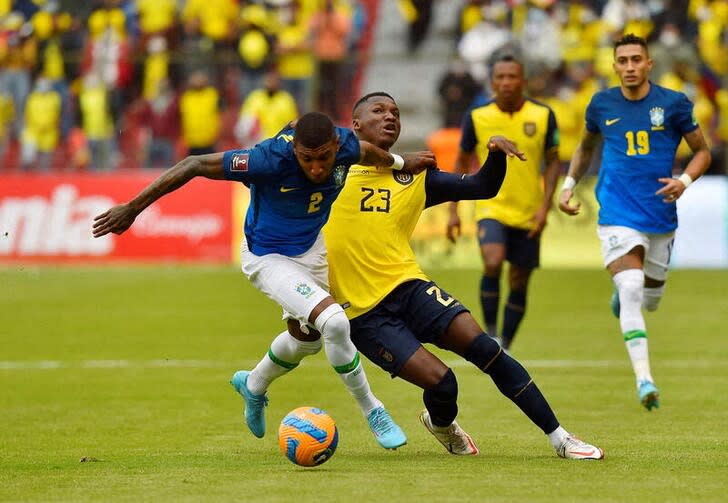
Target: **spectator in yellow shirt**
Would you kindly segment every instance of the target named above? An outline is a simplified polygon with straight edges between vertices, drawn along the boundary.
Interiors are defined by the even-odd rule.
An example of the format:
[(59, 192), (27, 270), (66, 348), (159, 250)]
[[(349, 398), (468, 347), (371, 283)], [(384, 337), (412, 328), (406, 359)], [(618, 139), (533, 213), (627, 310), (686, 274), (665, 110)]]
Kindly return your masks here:
[(235, 136), (239, 140), (241, 148), (251, 147), (264, 139), (273, 137), (285, 126), (299, 116), (295, 100), (291, 94), (284, 90), (280, 89), (280, 77), (276, 71), (268, 71), (264, 79), (264, 87), (253, 91), (244, 102), (241, 107), (238, 121), (235, 128)]
[(115, 153), (114, 126), (111, 111), (111, 98), (108, 87), (96, 73), (91, 73), (84, 76), (83, 87), (79, 95), (79, 109), (83, 131), (87, 141), (91, 159), (91, 168), (98, 171), (105, 171), (112, 168)]
[(210, 83), (208, 75), (202, 71), (196, 71), (191, 74), (188, 80), (188, 88), (183, 93), (180, 100), (180, 110), (182, 129), (182, 137), (188, 149), (188, 155), (199, 155), (213, 153), (219, 136), (221, 119), (220, 115), (220, 100), (218, 92)]
[(37, 168), (42, 171), (46, 171), (50, 169), (53, 155), (59, 143), (60, 133), (61, 105), (61, 96), (53, 90), (51, 81), (44, 78), (39, 78), (33, 90), (28, 96), (24, 112), (24, 127), (21, 137), (21, 165), (25, 169), (37, 164)]

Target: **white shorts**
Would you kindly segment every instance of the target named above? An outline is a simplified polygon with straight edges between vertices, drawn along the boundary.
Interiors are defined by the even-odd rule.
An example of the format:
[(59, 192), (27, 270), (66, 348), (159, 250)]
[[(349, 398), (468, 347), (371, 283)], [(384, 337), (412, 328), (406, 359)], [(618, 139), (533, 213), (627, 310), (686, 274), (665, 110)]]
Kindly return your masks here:
[(599, 225), (597, 231), (601, 244), (602, 252), (604, 259), (604, 265), (607, 266), (615, 260), (625, 255), (636, 246), (641, 246), (645, 249), (644, 270), (645, 276), (660, 281), (666, 281), (669, 263), (674, 241), (674, 232), (663, 234), (654, 234), (641, 232), (631, 228), (620, 226)]
[(327, 255), (323, 237), (320, 233), (314, 245), (304, 254), (292, 257), (276, 254), (257, 256), (248, 250), (247, 241), (243, 236), (241, 248), (242, 271), (246, 275), (253, 285), (283, 308), (283, 319), (294, 319), (299, 321), (302, 327), (306, 325), (310, 314), (321, 301), (330, 295), (328, 285), (328, 268)]

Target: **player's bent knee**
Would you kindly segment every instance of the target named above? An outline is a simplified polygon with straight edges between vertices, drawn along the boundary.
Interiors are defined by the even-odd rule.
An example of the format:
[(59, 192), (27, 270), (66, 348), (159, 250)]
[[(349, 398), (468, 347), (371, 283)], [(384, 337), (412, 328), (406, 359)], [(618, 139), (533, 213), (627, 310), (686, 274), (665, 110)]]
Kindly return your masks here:
[(317, 331), (307, 325), (308, 332), (304, 332), (299, 321), (290, 319), (287, 322), (287, 329), (290, 335), (294, 338), (300, 341), (307, 342), (311, 342), (320, 341), (322, 335)]
[(314, 326), (322, 335), (325, 340), (330, 342), (349, 341), (350, 329), (349, 321), (342, 307), (338, 304), (332, 304), (321, 312), (314, 322)]
[(448, 370), (439, 382), (425, 391), (441, 401), (456, 400), (458, 395), (458, 385), (456, 377), (452, 369), (448, 368)]
[(475, 338), (467, 349), (464, 355), (467, 361), (471, 362), (484, 372), (488, 372), (489, 367), (502, 352), (501, 346), (492, 338), (482, 333)]

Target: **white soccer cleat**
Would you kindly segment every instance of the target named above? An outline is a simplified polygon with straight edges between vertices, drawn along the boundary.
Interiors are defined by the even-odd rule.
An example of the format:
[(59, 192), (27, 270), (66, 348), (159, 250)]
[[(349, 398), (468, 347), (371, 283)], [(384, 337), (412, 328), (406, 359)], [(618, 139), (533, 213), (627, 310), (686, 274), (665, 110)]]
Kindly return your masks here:
[(604, 458), (604, 454), (602, 449), (592, 445), (588, 444), (573, 436), (567, 436), (562, 443), (556, 450), (559, 457), (570, 459), (585, 460), (599, 460)]
[(419, 417), (420, 421), (427, 429), (451, 454), (460, 455), (477, 455), (479, 450), (470, 436), (455, 421), (444, 431), (437, 431), (431, 422), (429, 414), (427, 410), (423, 410)]

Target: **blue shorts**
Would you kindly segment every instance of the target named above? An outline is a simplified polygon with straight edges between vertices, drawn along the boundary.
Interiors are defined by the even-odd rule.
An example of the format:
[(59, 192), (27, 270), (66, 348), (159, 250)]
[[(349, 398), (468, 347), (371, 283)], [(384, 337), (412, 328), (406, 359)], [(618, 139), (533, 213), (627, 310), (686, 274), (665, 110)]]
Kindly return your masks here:
[(398, 374), (402, 367), (419, 348), (424, 343), (433, 343), (444, 334), (452, 321), (458, 314), (470, 311), (458, 301), (431, 281), (413, 280), (398, 286), (373, 309), (351, 320), (351, 338), (357, 349), (371, 361), (394, 376)]
[(496, 220), (492, 219), (483, 219), (478, 222), (478, 239), (481, 246), (485, 244), (503, 244), (506, 249), (506, 260), (510, 263), (525, 269), (533, 269), (538, 267), (540, 263), (540, 237), (530, 238), (528, 236), (529, 231), (523, 229), (507, 226)]

